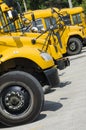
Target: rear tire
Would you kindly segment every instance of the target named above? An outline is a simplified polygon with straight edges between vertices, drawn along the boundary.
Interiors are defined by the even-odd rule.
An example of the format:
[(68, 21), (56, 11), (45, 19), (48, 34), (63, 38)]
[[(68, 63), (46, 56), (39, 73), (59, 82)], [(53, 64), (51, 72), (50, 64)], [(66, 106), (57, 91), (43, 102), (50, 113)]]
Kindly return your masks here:
[(44, 96), (42, 87), (38, 81), (31, 75), (25, 72), (19, 71), (13, 71), (5, 74), (0, 77), (0, 121), (9, 126), (22, 124), (27, 122), (29, 123), (33, 121), (37, 118), (41, 111), (44, 103)]
[(81, 43), (80, 39), (76, 38), (70, 38), (68, 43), (67, 52), (68, 55), (75, 55), (80, 53), (82, 49), (82, 41)]

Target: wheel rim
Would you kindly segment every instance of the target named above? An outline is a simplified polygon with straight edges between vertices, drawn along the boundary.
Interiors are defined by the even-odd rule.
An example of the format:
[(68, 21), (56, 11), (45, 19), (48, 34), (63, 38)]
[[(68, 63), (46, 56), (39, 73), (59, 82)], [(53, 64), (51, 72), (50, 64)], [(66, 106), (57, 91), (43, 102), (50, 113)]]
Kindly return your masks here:
[(24, 104), (25, 100), (24, 102), (24, 95), (22, 93), (18, 92), (11, 90), (13, 91), (9, 91), (6, 95), (4, 99), (4, 103), (6, 107), (10, 110), (14, 111), (20, 109), (21, 109)]
[(21, 118), (25, 116), (27, 112), (30, 112), (31, 107), (33, 107), (32, 95), (31, 91), (26, 89), (23, 87), (19, 85), (12, 85), (10, 86), (9, 86), (3, 89), (0, 95), (1, 99), (1, 110), (3, 114), (8, 117), (9, 114), (10, 116), (10, 118), (13, 119), (17, 119), (19, 115)]
[(74, 42), (70, 43), (69, 48), (71, 51), (75, 51), (76, 49), (76, 44), (77, 43)]

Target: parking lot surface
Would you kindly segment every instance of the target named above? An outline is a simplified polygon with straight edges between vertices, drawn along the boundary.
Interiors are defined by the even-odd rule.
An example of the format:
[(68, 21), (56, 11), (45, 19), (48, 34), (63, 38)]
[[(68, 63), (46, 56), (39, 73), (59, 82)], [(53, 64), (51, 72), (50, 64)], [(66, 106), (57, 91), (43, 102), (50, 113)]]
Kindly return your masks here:
[(5, 127), (4, 125), (0, 124), (0, 129), (7, 130), (46, 130), (86, 130), (86, 49), (85, 47), (82, 51), (82, 53), (78, 55), (72, 56), (69, 57), (71, 62), (70, 66), (63, 70), (59, 70), (60, 82), (61, 82), (59, 86), (56, 88), (52, 88), (51, 92), (45, 95), (45, 102), (43, 110), (40, 115), (38, 119), (34, 122), (30, 124), (26, 124), (14, 127)]

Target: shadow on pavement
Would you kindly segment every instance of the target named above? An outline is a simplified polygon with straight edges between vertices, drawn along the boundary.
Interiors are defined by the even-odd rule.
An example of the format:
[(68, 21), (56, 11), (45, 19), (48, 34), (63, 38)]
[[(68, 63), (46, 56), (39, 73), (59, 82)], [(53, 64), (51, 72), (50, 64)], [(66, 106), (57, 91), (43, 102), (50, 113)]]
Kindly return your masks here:
[(55, 88), (51, 88), (47, 93), (44, 94), (49, 94), (57, 90)]
[(60, 88), (62, 88), (72, 83), (70, 82), (72, 81), (68, 81), (64, 82), (61, 82), (59, 85)]
[(61, 103), (50, 101), (45, 101), (43, 111), (55, 111), (59, 109), (63, 106)]
[[(43, 110), (41, 111), (55, 111), (61, 108), (62, 107), (64, 106), (60, 103), (51, 101), (45, 101)], [(36, 121), (42, 120), (42, 119), (46, 118), (46, 116), (48, 115), (44, 114), (41, 113), (39, 117), (38, 117)]]

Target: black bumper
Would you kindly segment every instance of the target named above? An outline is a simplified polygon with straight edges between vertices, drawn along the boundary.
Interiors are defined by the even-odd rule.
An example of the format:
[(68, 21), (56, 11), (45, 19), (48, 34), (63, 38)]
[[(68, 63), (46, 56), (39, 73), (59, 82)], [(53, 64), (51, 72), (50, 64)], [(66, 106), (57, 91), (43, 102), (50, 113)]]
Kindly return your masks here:
[(51, 68), (47, 70), (44, 71), (44, 73), (47, 79), (49, 84), (51, 87), (55, 87), (59, 85), (60, 81), (57, 68), (53, 67), (54, 68)]
[(84, 38), (83, 39), (83, 45), (86, 45), (86, 37)]
[(64, 69), (68, 66), (70, 66), (70, 62), (69, 58), (63, 58), (61, 59), (60, 59), (56, 61), (55, 60), (55, 64), (56, 64), (58, 69), (60, 70)]

